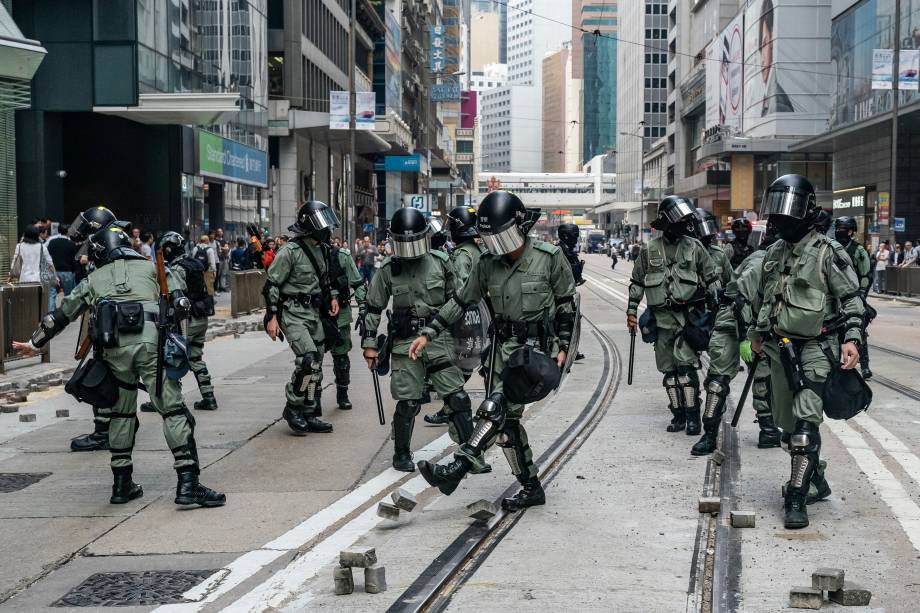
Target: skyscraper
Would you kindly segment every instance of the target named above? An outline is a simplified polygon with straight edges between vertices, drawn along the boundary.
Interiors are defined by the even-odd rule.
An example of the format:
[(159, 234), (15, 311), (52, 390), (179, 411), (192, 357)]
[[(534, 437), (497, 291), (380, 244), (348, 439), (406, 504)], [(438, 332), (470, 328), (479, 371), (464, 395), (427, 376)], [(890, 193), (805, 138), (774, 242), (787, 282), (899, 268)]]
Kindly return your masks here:
[(583, 107), (582, 111), (583, 133), (583, 161), (617, 147), (617, 58), (618, 4), (593, 0), (572, 0), (572, 22), (588, 32), (573, 32), (573, 77), (583, 80)]

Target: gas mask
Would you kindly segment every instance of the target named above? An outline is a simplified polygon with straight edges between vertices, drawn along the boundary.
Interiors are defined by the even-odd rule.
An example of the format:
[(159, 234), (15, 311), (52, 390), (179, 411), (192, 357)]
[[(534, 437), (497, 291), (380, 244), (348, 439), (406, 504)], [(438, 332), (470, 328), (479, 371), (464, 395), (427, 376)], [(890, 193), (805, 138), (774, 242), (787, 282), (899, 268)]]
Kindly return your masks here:
[(686, 219), (673, 223), (669, 224), (663, 232), (666, 239), (670, 242), (675, 242), (683, 236), (692, 236), (694, 232), (693, 219)]
[(845, 229), (842, 229), (834, 232), (835, 240), (843, 246), (847, 246), (851, 240), (849, 230)]
[(768, 219), (768, 223), (773, 229), (776, 235), (785, 241), (791, 243), (796, 243), (809, 233), (814, 220), (813, 218), (801, 219), (784, 215), (771, 215)]

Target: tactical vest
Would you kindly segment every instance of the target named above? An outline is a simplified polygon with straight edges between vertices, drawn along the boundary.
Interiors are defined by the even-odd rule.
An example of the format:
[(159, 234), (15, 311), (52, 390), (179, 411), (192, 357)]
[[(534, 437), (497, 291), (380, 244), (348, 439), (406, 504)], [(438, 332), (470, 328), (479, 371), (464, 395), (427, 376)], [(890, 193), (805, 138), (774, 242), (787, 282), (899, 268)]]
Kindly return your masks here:
[(646, 301), (649, 307), (669, 306), (683, 304), (698, 298), (704, 284), (697, 271), (693, 240), (683, 239), (678, 240), (676, 256), (673, 263), (667, 259), (663, 238), (655, 238), (649, 242), (647, 250), (648, 265), (643, 282)]
[(185, 293), (191, 303), (191, 314), (193, 318), (199, 318), (208, 317), (214, 314), (214, 301), (212, 296), (208, 293), (204, 277), (205, 268), (199, 259), (187, 256), (178, 260), (175, 264), (185, 271), (186, 288)]
[[(391, 263), (391, 287), (394, 311), (411, 311), (415, 317), (432, 317), (446, 301), (446, 269), (449, 258), (448, 254), (438, 250), (431, 250), (428, 255), (416, 262)], [(409, 274), (412, 267), (424, 274)]]
[(826, 266), (829, 257), (834, 257), (834, 249), (829, 238), (821, 236), (805, 246), (800, 256), (795, 258), (792, 253), (791, 245), (779, 242), (769, 250), (763, 264), (763, 292), (771, 329), (779, 335), (800, 339), (810, 339), (820, 336), (825, 323), (836, 309), (836, 301), (829, 297), (829, 290), (826, 274)]

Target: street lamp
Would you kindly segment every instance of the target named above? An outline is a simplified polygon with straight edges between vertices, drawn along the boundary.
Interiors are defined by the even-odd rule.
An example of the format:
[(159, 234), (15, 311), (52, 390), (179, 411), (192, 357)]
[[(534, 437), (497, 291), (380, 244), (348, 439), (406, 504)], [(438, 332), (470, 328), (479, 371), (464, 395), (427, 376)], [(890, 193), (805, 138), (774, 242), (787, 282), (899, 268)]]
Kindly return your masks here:
[[(644, 195), (645, 189), (644, 180), (645, 176), (644, 165), (644, 135), (623, 131), (619, 133), (622, 136), (636, 137), (640, 139), (640, 226), (639, 230), (640, 238), (640, 242), (644, 242), (645, 208), (645, 202)], [(645, 123), (644, 120), (638, 122), (638, 129), (642, 129)]]

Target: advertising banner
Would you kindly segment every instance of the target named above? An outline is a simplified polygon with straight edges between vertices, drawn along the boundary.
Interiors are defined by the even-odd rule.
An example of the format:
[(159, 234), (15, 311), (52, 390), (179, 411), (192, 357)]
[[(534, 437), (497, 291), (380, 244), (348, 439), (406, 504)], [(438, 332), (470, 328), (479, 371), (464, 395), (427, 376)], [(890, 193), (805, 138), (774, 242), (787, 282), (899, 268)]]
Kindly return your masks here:
[(404, 156), (388, 156), (384, 157), (383, 171), (391, 172), (419, 172), (421, 159), (419, 154)]
[(918, 91), (918, 73), (920, 73), (920, 50), (913, 49), (909, 50), (901, 50), (899, 54), (899, 89)]
[(874, 49), (872, 59), (872, 82), (871, 87), (875, 90), (888, 90), (892, 89), (893, 58), (893, 51), (890, 49)]
[(707, 50), (706, 84), (707, 108), (707, 128), (717, 125), (726, 126), (733, 132), (740, 132), (742, 128), (744, 77), (744, 47), (743, 14), (739, 13), (716, 38)]
[(376, 97), (374, 92), (357, 92), (356, 97), (356, 129), (373, 131), (375, 127), (376, 113), (375, 115)]
[(343, 91), (330, 91), (329, 128), (333, 130), (346, 130), (350, 128), (349, 97), (349, 92)]
[(877, 224), (881, 224), (888, 225), (890, 214), (890, 192), (880, 192), (878, 196)]
[(401, 64), (402, 32), (399, 17), (402, 13), (402, 0), (386, 0), (385, 21), (386, 30), (385, 43), (385, 105), (399, 115), (402, 109), (402, 68)]
[(266, 152), (242, 144), (205, 131), (199, 131), (199, 174), (210, 177), (227, 180), (231, 182), (262, 187), (267, 187), (268, 168), (268, 157)]

